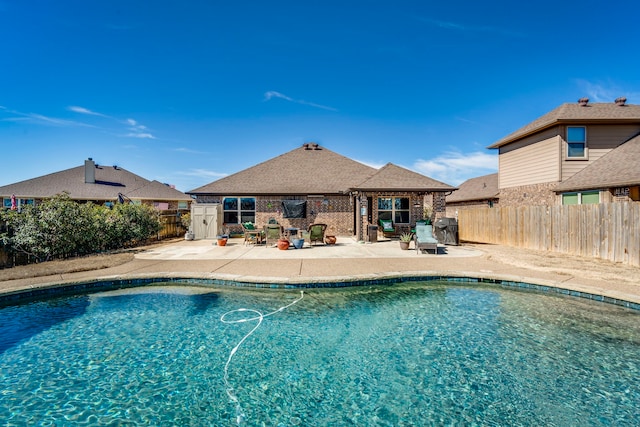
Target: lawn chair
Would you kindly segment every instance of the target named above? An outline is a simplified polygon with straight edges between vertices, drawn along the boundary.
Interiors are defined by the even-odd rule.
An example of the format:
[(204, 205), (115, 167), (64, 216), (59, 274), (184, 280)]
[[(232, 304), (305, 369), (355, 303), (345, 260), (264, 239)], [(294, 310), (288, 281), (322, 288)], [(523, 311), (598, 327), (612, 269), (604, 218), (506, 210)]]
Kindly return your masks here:
[(308, 230), (308, 236), (310, 246), (314, 242), (320, 242), (325, 245), (324, 239), (326, 230), (328, 225), (319, 223), (317, 224), (313, 224), (309, 225)]
[(244, 235), (244, 242), (245, 246), (248, 243), (258, 244), (262, 243), (263, 237), (263, 231), (255, 228), (254, 224), (250, 222), (246, 222), (241, 224), (243, 229)]
[(379, 222), (382, 231), (384, 236), (389, 237), (386, 235), (395, 235), (396, 233), (394, 225), (393, 227), (393, 222), (390, 220), (386, 220), (380, 219)]
[(416, 231), (414, 235), (414, 241), (417, 255), (422, 251), (434, 250), (434, 254), (438, 254), (437, 240), (432, 233), (432, 226), (428, 225), (416, 224)]
[(263, 231), (265, 243), (266, 247), (270, 247), (270, 241), (272, 245), (276, 245), (278, 240), (280, 239), (283, 234), (283, 227), (279, 224), (269, 224), (265, 225)]

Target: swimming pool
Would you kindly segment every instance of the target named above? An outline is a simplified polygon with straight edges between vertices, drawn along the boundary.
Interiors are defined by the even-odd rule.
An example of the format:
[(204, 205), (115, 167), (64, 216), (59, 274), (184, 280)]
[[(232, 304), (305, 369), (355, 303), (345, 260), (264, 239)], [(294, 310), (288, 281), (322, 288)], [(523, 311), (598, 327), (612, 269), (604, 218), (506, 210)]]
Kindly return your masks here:
[(640, 425), (640, 312), (593, 301), (488, 286), (429, 281), (335, 289), (282, 290), (259, 290), (159, 285), (50, 299), (0, 308), (0, 418), (10, 425), (124, 424), (129, 425), (343, 425), (374, 426), (439, 425)]

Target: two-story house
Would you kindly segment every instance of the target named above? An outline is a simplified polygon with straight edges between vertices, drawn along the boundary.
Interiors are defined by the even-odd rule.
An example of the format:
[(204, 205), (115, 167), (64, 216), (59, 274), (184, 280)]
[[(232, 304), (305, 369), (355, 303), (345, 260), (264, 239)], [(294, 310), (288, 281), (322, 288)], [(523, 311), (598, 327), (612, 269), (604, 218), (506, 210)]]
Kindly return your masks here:
[(499, 198), (501, 206), (605, 203), (619, 201), (640, 201), (640, 105), (626, 104), (626, 98), (619, 98), (611, 103), (590, 103), (586, 97), (575, 103), (565, 103), (488, 147), (499, 150)]

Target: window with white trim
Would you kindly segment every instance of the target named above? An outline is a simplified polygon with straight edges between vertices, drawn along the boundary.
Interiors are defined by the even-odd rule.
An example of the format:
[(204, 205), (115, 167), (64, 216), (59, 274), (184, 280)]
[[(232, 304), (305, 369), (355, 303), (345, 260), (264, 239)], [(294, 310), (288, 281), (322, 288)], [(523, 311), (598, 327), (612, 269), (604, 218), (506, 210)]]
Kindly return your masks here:
[(567, 126), (567, 158), (586, 158), (587, 155), (586, 150), (586, 127), (580, 126)]
[(410, 202), (408, 197), (378, 197), (378, 220), (392, 220), (396, 224), (409, 224), (410, 220)]
[(246, 222), (250, 222), (255, 223), (256, 199), (252, 197), (225, 197), (223, 200), (223, 220), (225, 224), (238, 224)]

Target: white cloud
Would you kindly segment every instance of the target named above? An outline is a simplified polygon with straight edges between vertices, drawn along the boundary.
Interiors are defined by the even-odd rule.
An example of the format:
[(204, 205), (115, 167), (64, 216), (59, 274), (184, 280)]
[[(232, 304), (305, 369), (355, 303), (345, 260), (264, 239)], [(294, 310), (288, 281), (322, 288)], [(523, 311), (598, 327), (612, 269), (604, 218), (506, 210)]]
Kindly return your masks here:
[(195, 150), (185, 147), (179, 147), (172, 150), (172, 151), (190, 154), (202, 154), (205, 152), (201, 151)]
[(377, 169), (379, 169), (386, 165), (386, 163), (382, 163), (369, 161), (364, 161), (356, 159), (353, 160), (355, 160), (370, 167)]
[[(607, 82), (609, 83), (591, 82), (583, 79), (579, 79), (576, 81), (579, 88), (591, 102), (595, 102), (602, 103), (600, 102), (612, 103), (617, 97), (625, 97), (630, 101), (633, 99), (637, 100), (640, 99), (640, 92), (635, 91), (631, 92), (622, 88), (618, 84)], [(636, 101), (632, 103), (639, 103)]]
[(421, 17), (417, 16), (416, 19), (424, 23), (448, 30), (465, 32), (480, 33), (492, 33), (510, 37), (523, 37), (522, 33), (503, 27), (470, 25), (453, 22)]
[(129, 118), (125, 121), (129, 126), (129, 133), (124, 136), (145, 139), (156, 139), (155, 136), (148, 132), (146, 132), (147, 128), (146, 126), (140, 124), (134, 119)]
[(94, 127), (92, 125), (80, 122), (52, 117), (34, 113), (25, 113), (18, 111), (8, 109), (4, 107), (2, 109), (8, 113), (15, 116), (3, 120), (5, 121), (24, 122), (37, 124), (64, 127)]
[(189, 171), (178, 172), (179, 175), (192, 176), (206, 178), (219, 178), (227, 176), (229, 174), (212, 171), (204, 169), (193, 169)]
[(13, 117), (7, 117), (1, 120), (6, 121), (29, 123), (44, 125), (66, 127), (82, 127), (102, 129), (121, 137), (127, 137), (143, 139), (156, 139), (156, 137), (150, 132), (146, 126), (140, 124), (135, 120), (130, 118), (123, 120), (119, 119), (79, 106), (68, 106), (67, 110), (80, 114), (91, 116), (103, 117), (117, 122), (121, 128), (123, 124), (128, 125), (128, 133), (122, 133), (122, 130), (118, 131), (105, 129), (101, 126), (98, 126), (88, 123), (51, 117), (36, 113), (26, 113), (9, 109), (0, 105), (0, 109), (7, 114), (13, 115)]
[(448, 152), (429, 160), (417, 159), (413, 166), (413, 169), (425, 175), (448, 184), (456, 186), (468, 179), (488, 174), (497, 172), (498, 166), (498, 158), (497, 154), (492, 154), (479, 151), (467, 154), (456, 152)]
[(265, 102), (270, 100), (276, 98), (282, 99), (290, 102), (322, 109), (332, 111), (339, 111), (332, 107), (326, 106), (303, 100), (294, 99), (288, 96), (276, 91), (268, 91), (264, 93)]
[(143, 139), (156, 139), (153, 135), (149, 133), (131, 132), (123, 136)]
[(73, 112), (74, 112), (87, 115), (92, 115), (102, 117), (109, 117), (101, 113), (95, 112), (83, 107), (77, 106), (70, 106), (66, 108)]

